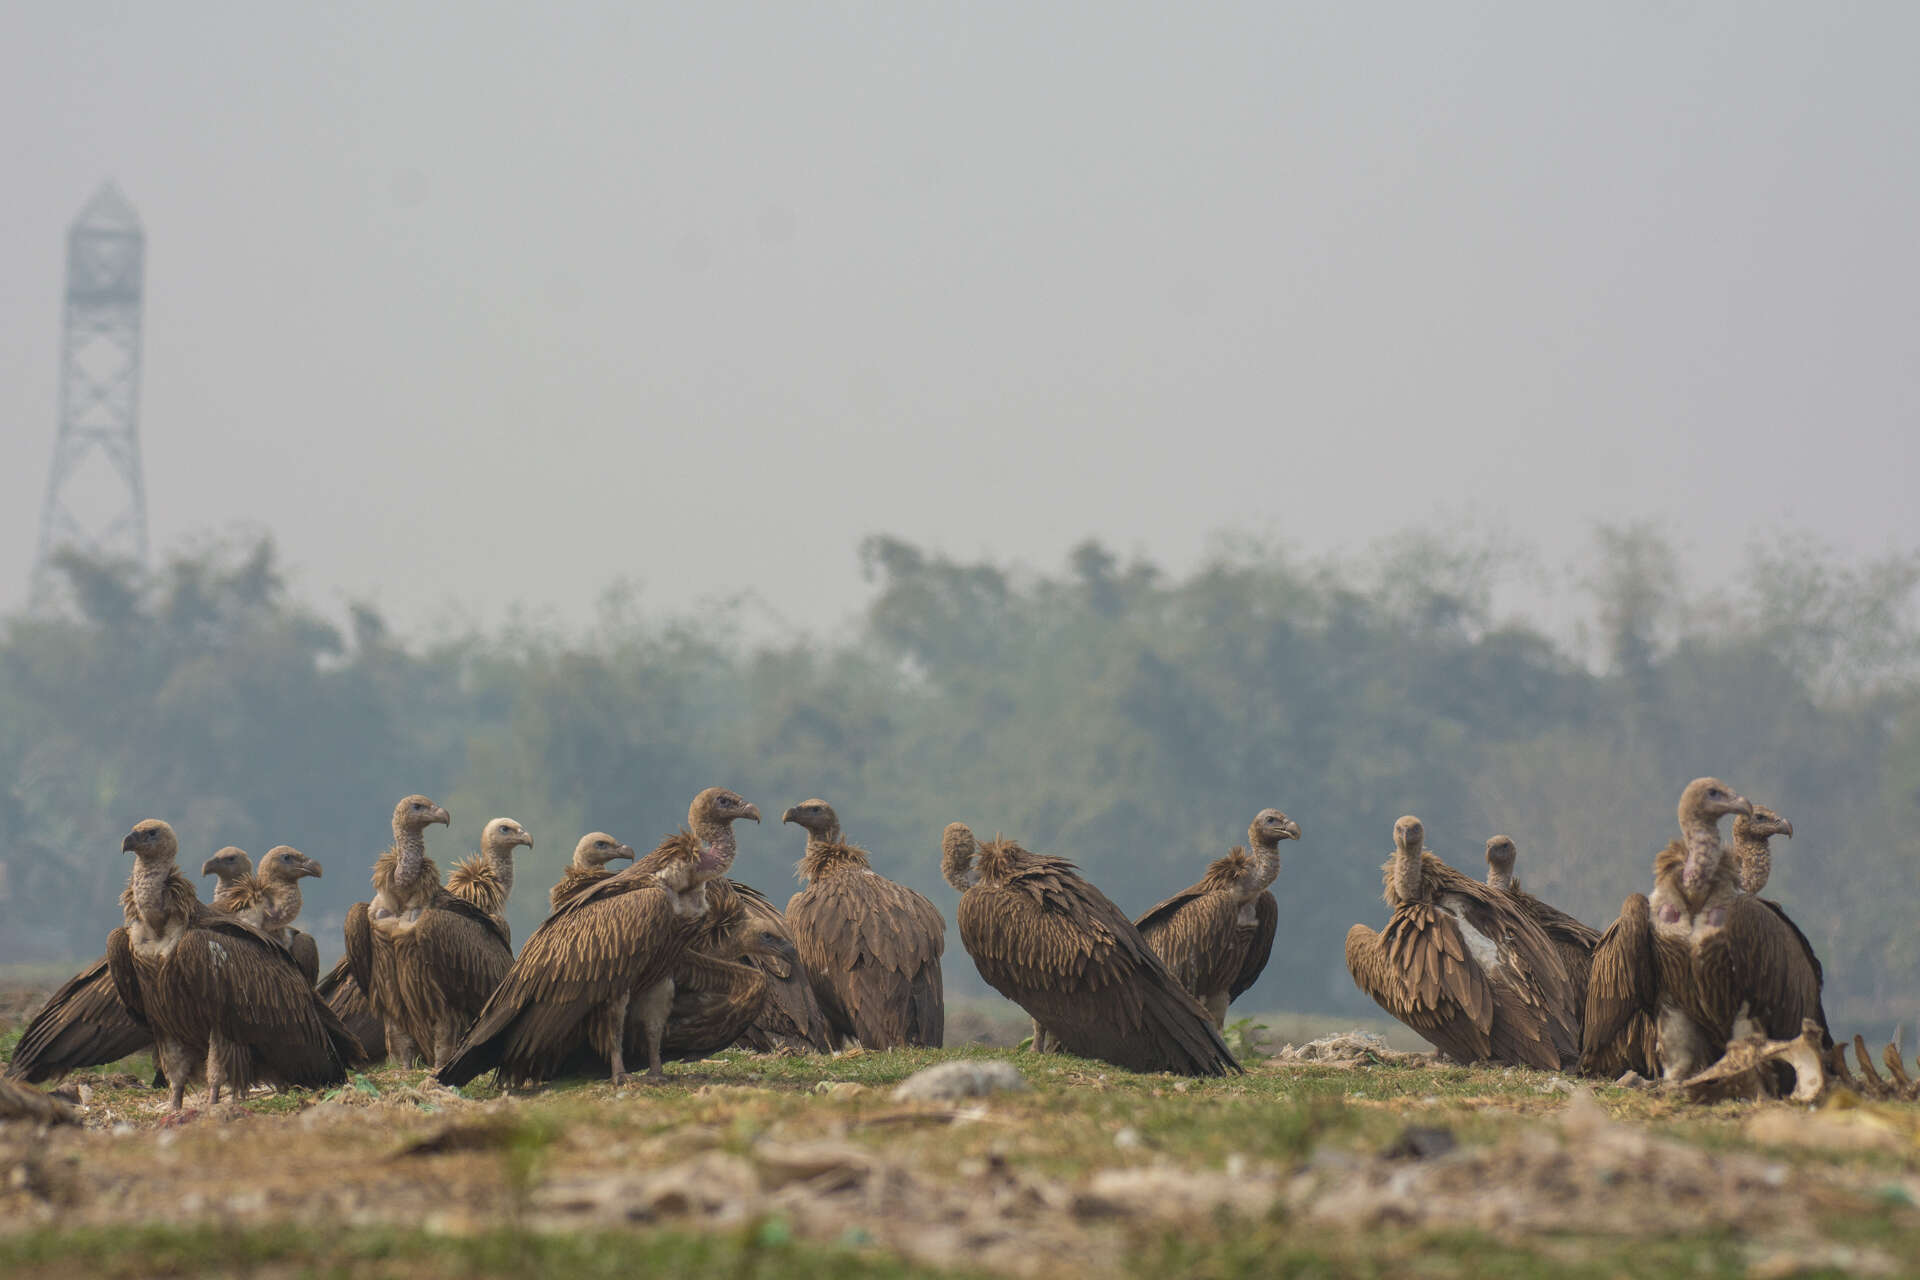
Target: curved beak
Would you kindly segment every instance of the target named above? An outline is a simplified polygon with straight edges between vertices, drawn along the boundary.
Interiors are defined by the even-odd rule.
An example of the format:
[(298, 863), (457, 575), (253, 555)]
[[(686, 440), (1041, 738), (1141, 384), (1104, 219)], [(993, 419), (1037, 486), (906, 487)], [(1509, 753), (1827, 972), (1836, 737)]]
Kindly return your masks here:
[[(199, 873), (202, 877), (217, 874), (214, 858), (210, 858), (202, 862)], [(126, 846), (123, 841), (123, 850)]]
[(134, 834), (131, 832), (123, 838), (121, 849), (124, 852), (134, 852), (136, 847)]
[(634, 859), (636, 855), (634, 849), (629, 845), (622, 843), (612, 858)]
[(450, 825), (450, 813), (446, 808), (436, 806), (432, 822), (444, 825)]
[(1302, 839), (1302, 829), (1296, 821), (1289, 819), (1284, 827), (1285, 837), (1297, 841)]
[(1753, 812), (1753, 805), (1746, 797), (1736, 796), (1733, 801), (1733, 805), (1729, 812), (1751, 817)]
[(797, 807), (789, 807), (782, 813), (781, 822), (785, 824), (794, 822), (797, 811)]
[(308, 857), (303, 864), (302, 869), (303, 874), (316, 878), (323, 878), (322, 865)]
[(1792, 839), (1794, 832), (1793, 825), (1789, 819), (1782, 818), (1780, 834)]
[(749, 803), (740, 816), (742, 818), (749, 818), (757, 823), (762, 821), (760, 812), (756, 805)]

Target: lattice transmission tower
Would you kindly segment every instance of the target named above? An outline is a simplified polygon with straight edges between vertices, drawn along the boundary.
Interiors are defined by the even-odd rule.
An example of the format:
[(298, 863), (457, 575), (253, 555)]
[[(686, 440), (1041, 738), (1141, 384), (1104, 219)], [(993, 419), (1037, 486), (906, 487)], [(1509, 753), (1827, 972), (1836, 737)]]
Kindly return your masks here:
[(147, 517), (138, 433), (138, 402), (145, 239), (137, 214), (110, 181), (98, 190), (69, 227), (57, 437), (43, 510), (30, 592), (31, 607), (42, 608), (51, 603), (54, 586), (51, 559), (64, 546), (99, 555), (131, 559), (144, 566), (148, 555)]

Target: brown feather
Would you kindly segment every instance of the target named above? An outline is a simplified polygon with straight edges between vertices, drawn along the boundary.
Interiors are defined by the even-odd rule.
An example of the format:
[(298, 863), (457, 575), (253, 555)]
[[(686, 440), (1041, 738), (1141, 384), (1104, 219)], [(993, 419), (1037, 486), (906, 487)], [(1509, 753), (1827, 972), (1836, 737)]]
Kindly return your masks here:
[(929, 899), (872, 871), (865, 851), (847, 843), (810, 840), (798, 871), (809, 883), (790, 899), (785, 918), (823, 1013), (834, 1034), (875, 1050), (908, 1045), (941, 1047), (945, 1031), (940, 959), (944, 946), (944, 921)]
[(997, 840), (976, 845), (970, 885), (962, 895), (958, 913), (961, 940), (987, 983), (1023, 1007), (1055, 1042), (1068, 1051), (1138, 1071), (1168, 1071), (1189, 1075), (1217, 1075), (1241, 1071), (1206, 1012), (1168, 970), (1129, 919), (1065, 859), (1028, 852), (1012, 841)]

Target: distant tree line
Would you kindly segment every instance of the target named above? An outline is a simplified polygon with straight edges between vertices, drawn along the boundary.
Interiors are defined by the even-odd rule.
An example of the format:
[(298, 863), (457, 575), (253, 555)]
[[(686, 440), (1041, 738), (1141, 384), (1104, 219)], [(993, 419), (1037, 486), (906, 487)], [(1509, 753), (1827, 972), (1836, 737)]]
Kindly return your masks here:
[[(745, 834), (737, 875), (783, 900), (802, 837), (776, 821), (782, 807), (815, 794), (831, 800), (880, 869), (953, 908), (937, 867), (939, 830), (954, 818), (1073, 859), (1133, 913), (1191, 882), (1270, 803), (1302, 823), (1305, 842), (1283, 846), (1280, 940), (1248, 1008), (1371, 1012), (1345, 972), (1341, 941), (1350, 922), (1384, 920), (1379, 871), (1397, 815), (1418, 812), (1439, 855), (1478, 876), (1488, 835), (1513, 835), (1525, 886), (1603, 927), (1674, 830), (1673, 803), (1689, 778), (1712, 772), (1792, 818), (1798, 835), (1777, 850), (1771, 895), (1787, 902), (1827, 963), (1830, 1009), (1841, 1026), (1914, 1017), (1920, 958), (1911, 944), (1920, 827), (1920, 556), (1850, 563), (1792, 538), (1756, 549), (1716, 594), (1694, 594), (1670, 545), (1646, 527), (1600, 530), (1582, 576), (1585, 647), (1494, 613), (1498, 556), (1411, 535), (1362, 560), (1310, 561), (1264, 545), (1225, 549), (1183, 579), (1088, 542), (1055, 572), (959, 562), (892, 538), (868, 539), (859, 553), (872, 593), (856, 633), (844, 644), (748, 642), (733, 610), (653, 618), (616, 592), (584, 635), (511, 630), (405, 645), (365, 606), (337, 626), (291, 597), (269, 541), (180, 557), (149, 577), (122, 565), (67, 558), (65, 611), (5, 620), (0, 648), (0, 962), (75, 960), (99, 950), (128, 867), (118, 839), (136, 819), (162, 815), (177, 825), (193, 865), (218, 846), (295, 844), (327, 867), (307, 893), (309, 927), (335, 948), (344, 908), (362, 896), (395, 798), (421, 790), (450, 806), (456, 824), (431, 847), (443, 868), (499, 813), (526, 823), (539, 843), (523, 857), (511, 915), (519, 938), (544, 914), (545, 891), (583, 831), (603, 828), (644, 849), (678, 823), (693, 792), (720, 781), (755, 799), (773, 821)], [(949, 988), (982, 989), (950, 933)]]

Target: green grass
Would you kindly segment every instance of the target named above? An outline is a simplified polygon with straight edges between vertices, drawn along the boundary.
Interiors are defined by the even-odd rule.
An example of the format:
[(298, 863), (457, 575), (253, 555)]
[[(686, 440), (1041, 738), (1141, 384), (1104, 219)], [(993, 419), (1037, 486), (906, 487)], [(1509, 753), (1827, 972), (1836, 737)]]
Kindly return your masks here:
[[(201, 1227), (162, 1184), (135, 1207), (112, 1204), (114, 1218), (149, 1225), (102, 1227), (106, 1201), (44, 1202), (49, 1219), (7, 1215), (5, 1152), (0, 1150), (0, 1276), (259, 1274), (278, 1276), (610, 1274), (910, 1276), (935, 1274), (906, 1260), (903, 1221), (854, 1219), (849, 1231), (775, 1217), (702, 1230), (697, 1219), (609, 1230), (610, 1218), (547, 1218), (595, 1224), (570, 1233), (536, 1231), (540, 1189), (554, 1178), (694, 1167), (711, 1153), (760, 1162), (768, 1151), (817, 1143), (855, 1147), (939, 1190), (949, 1208), (992, 1169), (1071, 1190), (1106, 1170), (1265, 1171), (1282, 1179), (1329, 1158), (1337, 1169), (1382, 1153), (1411, 1125), (1446, 1128), (1477, 1161), (1531, 1129), (1555, 1131), (1568, 1102), (1564, 1078), (1529, 1070), (1379, 1064), (1358, 1069), (1251, 1061), (1248, 1075), (1194, 1080), (1129, 1073), (1104, 1063), (969, 1044), (951, 1049), (786, 1057), (727, 1052), (704, 1062), (669, 1064), (667, 1082), (614, 1089), (603, 1080), (569, 1080), (503, 1098), (484, 1080), (459, 1091), (479, 1109), (437, 1091), (423, 1070), (378, 1069), (327, 1091), (256, 1094), (227, 1113), (156, 1133), (161, 1097), (128, 1082), (94, 1083), (94, 1099), (136, 1129), (130, 1136), (51, 1134), (54, 1181), (69, 1167), (81, 1184), (125, 1187), (158, 1156), (163, 1166), (198, 1169), (211, 1205), (273, 1177), (284, 1193), (317, 1177), (378, 1182), (398, 1170), (423, 1203), (462, 1202), (471, 1212), (435, 1235), (404, 1226), (340, 1228), (302, 1212)], [(1539, 1276), (1562, 1280), (1630, 1274), (1742, 1275), (1774, 1255), (1703, 1213), (1699, 1230), (1675, 1238), (1545, 1234), (1517, 1237), (1355, 1224), (1353, 1216), (1215, 1220), (1168, 1229), (1164, 1218), (1079, 1220), (1059, 1207), (1035, 1231), (1101, 1232), (1124, 1241), (1122, 1273), (1150, 1276)], [(1747, 1133), (1751, 1104), (1689, 1107), (1661, 1094), (1599, 1086), (1593, 1094), (1613, 1117), (1727, 1157), (1763, 1156), (1809, 1187), (1801, 1207), (1817, 1233), (1793, 1275), (1844, 1274), (1853, 1249), (1878, 1258), (1920, 1259), (1920, 1147), (1864, 1151), (1761, 1147)], [(902, 1106), (887, 1096), (895, 1084), (935, 1061), (988, 1058), (1011, 1060), (1032, 1087), (952, 1109)], [(1054, 1238), (1054, 1258), (1094, 1261)]]

